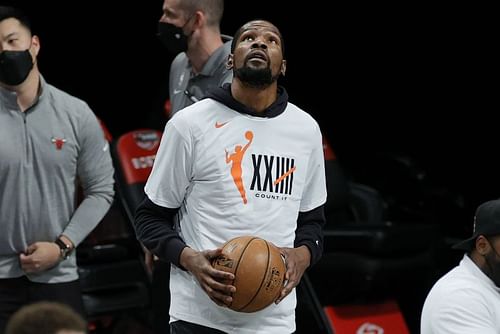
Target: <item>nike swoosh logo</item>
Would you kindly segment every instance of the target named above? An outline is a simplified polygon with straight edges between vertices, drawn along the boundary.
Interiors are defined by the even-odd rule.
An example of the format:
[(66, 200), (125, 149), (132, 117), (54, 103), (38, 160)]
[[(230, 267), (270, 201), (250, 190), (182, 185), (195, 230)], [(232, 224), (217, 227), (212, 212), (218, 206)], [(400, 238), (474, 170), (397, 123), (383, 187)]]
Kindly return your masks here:
[(175, 94), (175, 95), (180, 93), (181, 91), (182, 93), (182, 90), (174, 89), (173, 94)]
[(286, 177), (293, 173), (296, 169), (296, 166), (294, 166), (291, 168), (281, 176), (279, 178), (275, 180), (274, 185), (276, 185), (283, 181)]
[(215, 128), (220, 128), (226, 125), (229, 121), (225, 121), (227, 122), (218, 123), (220, 122), (215, 122)]

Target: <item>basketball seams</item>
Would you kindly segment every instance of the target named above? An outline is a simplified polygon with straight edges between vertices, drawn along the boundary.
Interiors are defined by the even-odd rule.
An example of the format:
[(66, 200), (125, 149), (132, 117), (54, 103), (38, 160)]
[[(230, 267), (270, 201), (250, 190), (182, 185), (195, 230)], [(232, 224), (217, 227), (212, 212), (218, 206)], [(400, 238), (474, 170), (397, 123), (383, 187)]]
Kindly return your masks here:
[[(248, 240), (248, 241), (241, 252), (238, 258), (238, 261), (234, 270), (234, 274), (235, 278), (233, 281), (233, 285), (237, 286), (236, 285), (236, 283), (238, 278), (237, 274), (240, 263), (243, 256), (245, 252), (248, 248), (252, 241), (258, 239), (257, 237), (252, 237), (252, 238)], [(255, 296), (251, 299), (253, 300), (255, 297)], [(240, 308), (239, 310), (243, 309), (244, 308)], [(234, 295), (232, 294), (231, 294), (232, 296)], [(232, 303), (231, 304), (232, 306)]]
[[(252, 304), (255, 299), (259, 294), (265, 282), (269, 272), (269, 268), (271, 253), (269, 245), (267, 241), (262, 239), (259, 239), (265, 242), (267, 250), (267, 259), (266, 270), (265, 270), (258, 288), (253, 296), (248, 303), (236, 311), (244, 311), (245, 308)], [(242, 252), (242, 256), (240, 258), (243, 256), (244, 252)], [(249, 241), (248, 246), (250, 243)]]

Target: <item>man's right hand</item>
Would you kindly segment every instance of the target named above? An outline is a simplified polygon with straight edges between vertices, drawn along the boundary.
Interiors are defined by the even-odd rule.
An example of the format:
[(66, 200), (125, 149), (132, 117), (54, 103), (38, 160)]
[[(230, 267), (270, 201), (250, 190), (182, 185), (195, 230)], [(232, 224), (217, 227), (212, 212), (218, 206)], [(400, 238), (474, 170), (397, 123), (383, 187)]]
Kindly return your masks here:
[(199, 252), (187, 247), (185, 247), (181, 253), (180, 258), (180, 265), (193, 274), (198, 281), (203, 290), (206, 292), (210, 299), (216, 303), (217, 305), (226, 307), (232, 303), (232, 294), (237, 290), (233, 285), (222, 283), (225, 282), (231, 282), (235, 279), (234, 274), (218, 270), (212, 267), (211, 263), (213, 259), (220, 255), (223, 249), (219, 248), (214, 250), (207, 250)]

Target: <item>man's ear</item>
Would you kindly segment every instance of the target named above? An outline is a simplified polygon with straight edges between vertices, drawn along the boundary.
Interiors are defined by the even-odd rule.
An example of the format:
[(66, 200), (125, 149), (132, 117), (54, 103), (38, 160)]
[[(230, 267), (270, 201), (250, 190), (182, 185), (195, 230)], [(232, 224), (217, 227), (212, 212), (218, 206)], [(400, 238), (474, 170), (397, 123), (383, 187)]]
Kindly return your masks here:
[(231, 54), (229, 54), (228, 57), (226, 64), (226, 68), (229, 70), (233, 68), (233, 55)]
[(285, 76), (286, 70), (286, 60), (282, 60), (281, 67), (281, 75), (284, 76)]
[(37, 57), (40, 49), (40, 41), (38, 36), (37, 35), (33, 35), (31, 38), (31, 46), (32, 52), (35, 58)]
[(203, 12), (201, 11), (196, 11), (194, 14), (194, 28), (197, 29), (198, 29), (205, 25), (206, 21), (206, 18)]
[(484, 256), (485, 255), (488, 253), (490, 246), (488, 241), (487, 243), (487, 239), (482, 235), (479, 235), (476, 240), (475, 243), (476, 249), (478, 252), (480, 254)]

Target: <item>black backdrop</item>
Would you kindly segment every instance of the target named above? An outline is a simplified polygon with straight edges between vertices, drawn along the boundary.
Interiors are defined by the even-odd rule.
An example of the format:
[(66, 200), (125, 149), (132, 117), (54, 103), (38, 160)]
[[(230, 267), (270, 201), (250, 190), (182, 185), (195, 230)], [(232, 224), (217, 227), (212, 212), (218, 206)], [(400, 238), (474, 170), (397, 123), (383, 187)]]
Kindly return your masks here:
[[(500, 195), (497, 122), (498, 102), (492, 99), (493, 91), (491, 65), (487, 58), (490, 41), (484, 37), (490, 27), (488, 14), (492, 9), (423, 4), (369, 5), (359, 3), (267, 1), (234, 1), (227, 1), (222, 26), (222, 33), (231, 34), (243, 23), (254, 18), (269, 19), (281, 29), (285, 39), (288, 64), (287, 75), (282, 82), (288, 89), (291, 101), (308, 111), (317, 119), (340, 159), (350, 164), (376, 151), (400, 152), (413, 156), (428, 172), (431, 179), (465, 195), (472, 210), (480, 202)], [(138, 127), (158, 125), (162, 101), (166, 93), (167, 77), (171, 58), (155, 38), (157, 22), (161, 14), (162, 0), (138, 1), (17, 1), (1, 1), (22, 7), (32, 17), (35, 32), (40, 36), (42, 45), (39, 61), (42, 73), (50, 83), (87, 101), (96, 114), (105, 122), (114, 136)], [(359, 168), (373, 168), (367, 160)]]

